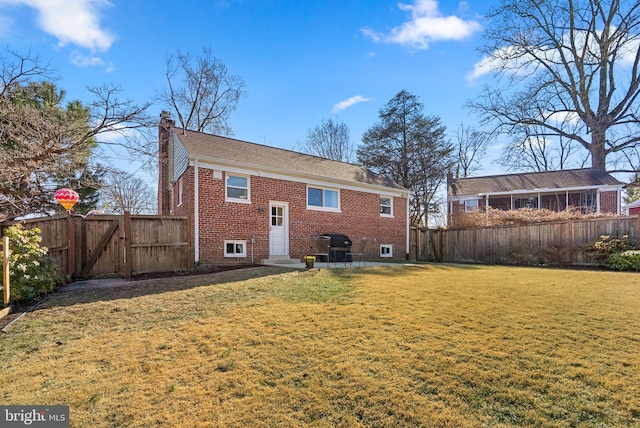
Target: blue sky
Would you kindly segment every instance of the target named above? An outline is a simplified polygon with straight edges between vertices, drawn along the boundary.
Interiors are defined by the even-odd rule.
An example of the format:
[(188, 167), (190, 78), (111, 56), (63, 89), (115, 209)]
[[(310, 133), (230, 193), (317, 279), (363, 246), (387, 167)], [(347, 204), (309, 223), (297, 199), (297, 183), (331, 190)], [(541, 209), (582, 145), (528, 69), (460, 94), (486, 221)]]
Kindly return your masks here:
[[(101, 0), (0, 0), (0, 41), (5, 45), (22, 50), (29, 49), (58, 65), (59, 87), (67, 92), (67, 99), (91, 100), (86, 86), (115, 83), (123, 87), (125, 96), (141, 103), (150, 100), (163, 85), (166, 55), (179, 51), (199, 54), (206, 45), (234, 73), (245, 81), (248, 94), (232, 114), (230, 122), (235, 138), (295, 150), (304, 140), (308, 130), (325, 118), (337, 118), (349, 125), (352, 140), (358, 145), (363, 133), (377, 121), (379, 109), (403, 88), (419, 96), (425, 107), (424, 114), (439, 116), (452, 139), (461, 121), (467, 126), (475, 125), (475, 118), (462, 108), (465, 100), (479, 94), (481, 79), (471, 77), (481, 57), (477, 50), (482, 40), (483, 17), (496, 0), (470, 0), (463, 2), (427, 0), (330, 0), (297, 2), (254, 0), (169, 1)], [(489, 152), (478, 175), (500, 173), (491, 160), (498, 147)], [(150, 112), (158, 118), (163, 106), (155, 104)]]

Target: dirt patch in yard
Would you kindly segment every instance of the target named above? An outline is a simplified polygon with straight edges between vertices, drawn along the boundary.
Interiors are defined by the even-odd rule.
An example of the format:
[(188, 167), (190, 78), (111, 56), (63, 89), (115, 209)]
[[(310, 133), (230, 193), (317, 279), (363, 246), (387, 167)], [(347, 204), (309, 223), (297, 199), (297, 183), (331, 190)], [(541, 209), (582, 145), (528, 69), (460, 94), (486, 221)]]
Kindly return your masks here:
[[(66, 293), (70, 294), (68, 301), (72, 304), (103, 300), (111, 300), (185, 289), (208, 284), (239, 281), (252, 277), (272, 274), (287, 271), (291, 269), (258, 265), (238, 265), (234, 266), (221, 266), (214, 269), (203, 269), (181, 272), (170, 272), (148, 273), (137, 275), (130, 280), (113, 281), (97, 280), (79, 281), (57, 289), (53, 294)], [(37, 309), (40, 304), (48, 300), (48, 296), (42, 296), (31, 301), (12, 304), (12, 312), (0, 319), (0, 332), (4, 331), (7, 326), (26, 313)]]

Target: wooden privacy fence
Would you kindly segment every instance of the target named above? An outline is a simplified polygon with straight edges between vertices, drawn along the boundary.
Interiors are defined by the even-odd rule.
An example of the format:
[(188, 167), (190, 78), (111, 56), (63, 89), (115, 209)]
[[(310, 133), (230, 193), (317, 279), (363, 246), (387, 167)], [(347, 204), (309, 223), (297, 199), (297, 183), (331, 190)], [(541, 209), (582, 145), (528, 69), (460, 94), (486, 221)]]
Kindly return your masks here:
[(27, 229), (38, 227), (41, 231), (42, 245), (49, 249), (48, 256), (65, 272), (76, 278), (111, 277), (128, 277), (144, 273), (186, 270), (190, 268), (191, 252), (187, 217), (161, 216), (132, 216), (126, 213), (122, 215), (93, 215), (86, 218), (60, 216), (25, 220), (21, 221)]
[(414, 260), (447, 262), (537, 265), (541, 264), (571, 266), (594, 266), (598, 263), (585, 254), (585, 245), (595, 242), (603, 235), (617, 236), (628, 235), (632, 242), (639, 243), (640, 216), (623, 216), (520, 225), (498, 226), (451, 230), (441, 229), (436, 230), (412, 227), (410, 235), (410, 258)]

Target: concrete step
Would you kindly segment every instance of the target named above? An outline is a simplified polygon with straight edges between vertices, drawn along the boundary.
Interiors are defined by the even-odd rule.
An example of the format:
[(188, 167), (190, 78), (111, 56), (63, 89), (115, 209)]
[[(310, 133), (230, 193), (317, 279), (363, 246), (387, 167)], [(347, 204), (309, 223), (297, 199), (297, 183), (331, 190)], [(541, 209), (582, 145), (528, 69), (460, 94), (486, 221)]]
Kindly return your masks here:
[(288, 257), (290, 256), (272, 256), (268, 259), (262, 259), (262, 264), (292, 264), (301, 263), (301, 259), (292, 259)]

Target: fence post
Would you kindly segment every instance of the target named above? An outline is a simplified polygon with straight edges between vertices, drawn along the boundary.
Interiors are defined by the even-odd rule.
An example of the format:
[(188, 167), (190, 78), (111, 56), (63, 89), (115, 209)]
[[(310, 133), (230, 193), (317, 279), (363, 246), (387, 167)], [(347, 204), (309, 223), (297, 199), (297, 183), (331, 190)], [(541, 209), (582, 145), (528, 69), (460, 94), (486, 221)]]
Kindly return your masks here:
[(130, 279), (132, 275), (132, 265), (131, 242), (131, 237), (132, 233), (130, 212), (125, 210), (124, 215), (124, 246), (125, 268), (125, 278)]
[(3, 280), (4, 302), (4, 306), (8, 305), (10, 298), (10, 286), (9, 263), (9, 257), (10, 253), (9, 248), (9, 239), (6, 235), (3, 238)]
[(69, 210), (67, 217), (68, 250), (67, 257), (67, 273), (70, 277), (71, 280), (73, 280), (75, 273), (75, 255), (76, 249), (75, 234), (75, 230), (73, 218)]
[(574, 265), (576, 261), (575, 258), (574, 245), (574, 241), (573, 220), (569, 218), (568, 223), (568, 231), (569, 263), (570, 265)]

